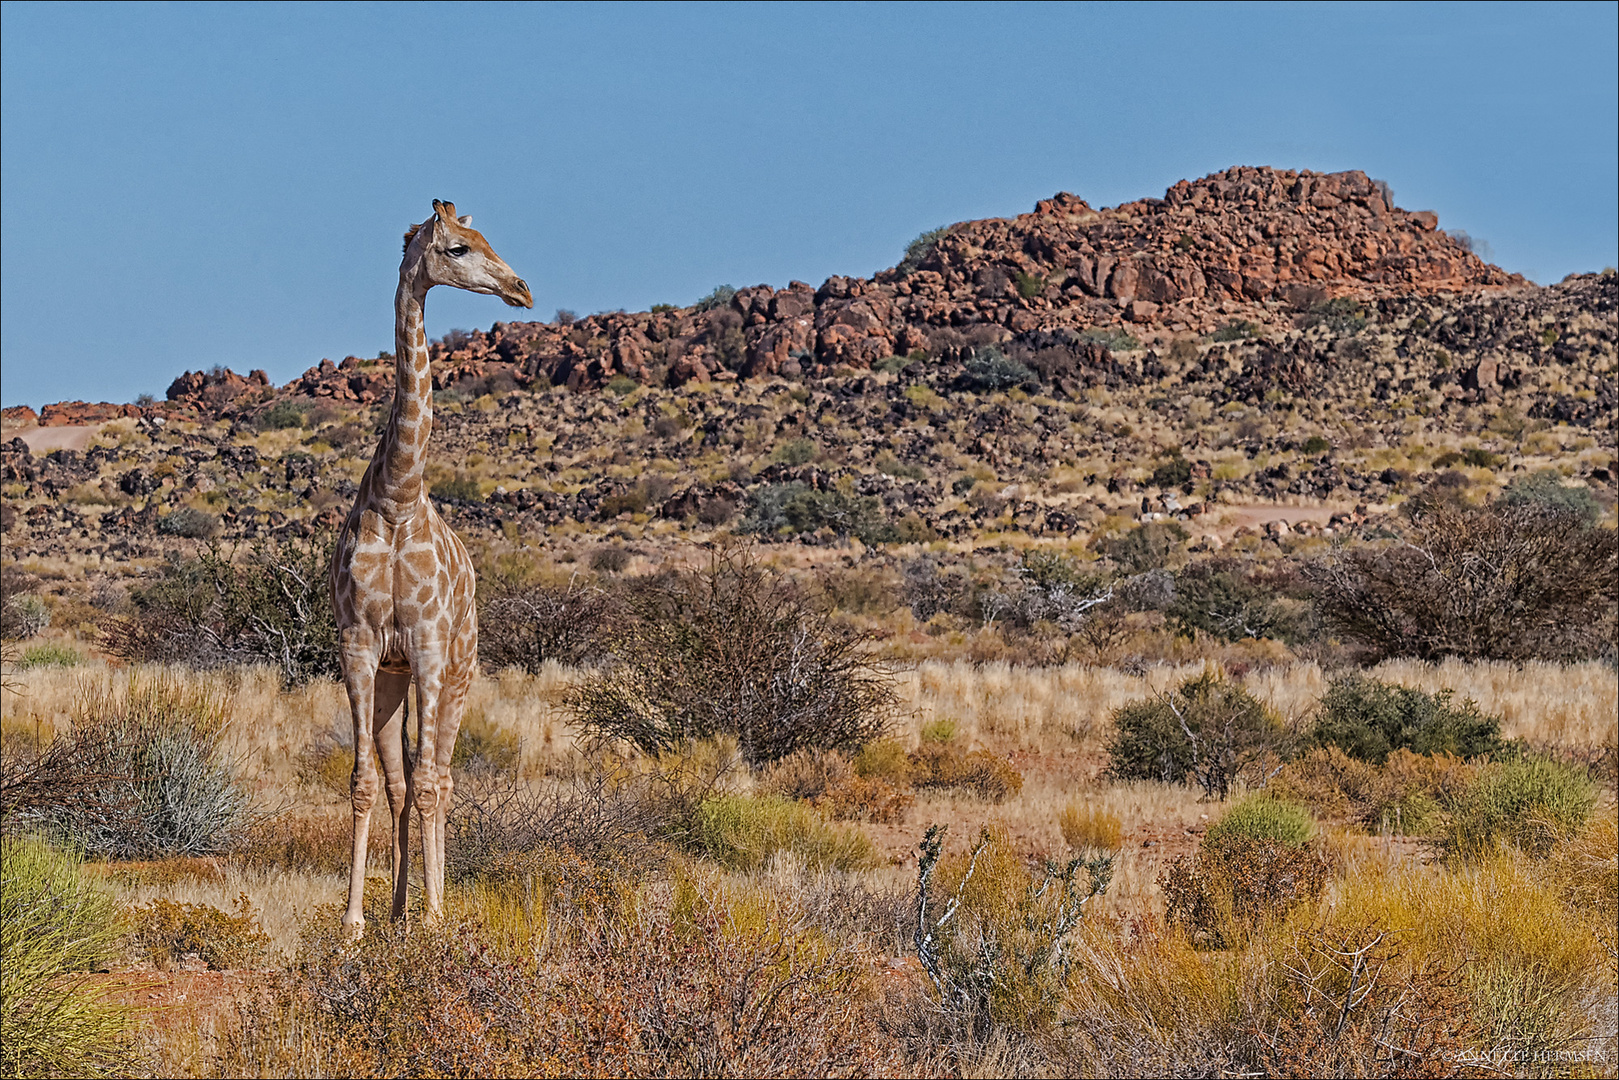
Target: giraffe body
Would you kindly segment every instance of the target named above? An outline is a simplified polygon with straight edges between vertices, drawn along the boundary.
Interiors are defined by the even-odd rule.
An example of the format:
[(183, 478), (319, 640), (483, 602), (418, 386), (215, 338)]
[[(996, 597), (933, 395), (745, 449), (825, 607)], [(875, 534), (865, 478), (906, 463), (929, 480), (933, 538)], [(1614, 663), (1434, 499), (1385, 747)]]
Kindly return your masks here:
[[(355, 765), (351, 781), (353, 835), (348, 902), (342, 925), (355, 937), (364, 931), (363, 898), (370, 815), (378, 793), (378, 758), (393, 824), (391, 911), (395, 920), (405, 915), (409, 864), (409, 809), (419, 810), (423, 836), (425, 907), (430, 919), (443, 911), (445, 819), (453, 792), (450, 763), (467, 695), (478, 664), (474, 569), (465, 547), (428, 500), (424, 476), (432, 419), (432, 383), (422, 312), (427, 291), (438, 283), (498, 295), (512, 306), (533, 306), (530, 291), (451, 204), (434, 201), (435, 216), (407, 233), (396, 303), (396, 391), (391, 415), (338, 540), (330, 575), (342, 671), (354, 726)], [(416, 682), (419, 735), (413, 751), (401, 708), (412, 681)]]

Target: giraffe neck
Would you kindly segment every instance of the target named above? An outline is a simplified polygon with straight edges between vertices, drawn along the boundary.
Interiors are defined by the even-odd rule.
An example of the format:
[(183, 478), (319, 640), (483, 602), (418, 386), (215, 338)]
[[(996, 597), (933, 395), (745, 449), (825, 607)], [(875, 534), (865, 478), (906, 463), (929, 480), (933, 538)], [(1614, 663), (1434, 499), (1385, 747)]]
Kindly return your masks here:
[(429, 354), (424, 330), (423, 311), (427, 286), (414, 280), (414, 275), (402, 274), (396, 297), (396, 388), (390, 419), (371, 465), (377, 482), (374, 490), (384, 515), (395, 521), (406, 515), (423, 499), (424, 472), (432, 426), (432, 387)]

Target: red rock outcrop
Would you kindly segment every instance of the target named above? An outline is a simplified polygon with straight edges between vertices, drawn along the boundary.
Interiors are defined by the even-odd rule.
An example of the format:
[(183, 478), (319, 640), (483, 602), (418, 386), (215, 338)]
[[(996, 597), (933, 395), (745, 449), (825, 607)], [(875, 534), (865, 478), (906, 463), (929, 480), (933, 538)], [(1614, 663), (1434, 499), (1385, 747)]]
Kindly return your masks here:
[[(1329, 174), (1239, 166), (1167, 189), (1164, 196), (1096, 210), (1077, 196), (1061, 192), (1015, 218), (972, 221), (951, 226), (913, 263), (864, 278), (833, 276), (817, 289), (797, 280), (781, 290), (758, 284), (694, 307), (602, 313), (558, 323), (500, 322), (487, 331), (459, 333), (433, 345), (434, 387), (480, 394), (543, 383), (585, 388), (625, 377), (643, 383), (829, 373), (839, 368), (862, 370), (887, 357), (925, 351), (957, 358), (963, 332), (975, 343), (1025, 341), (1130, 322), (1201, 334), (1237, 318), (1261, 324), (1286, 323), (1294, 310), (1336, 296), (1369, 300), (1443, 291), (1462, 292), (1528, 284), (1475, 256), (1463, 242), (1439, 230), (1436, 214), (1392, 207), (1386, 187), (1358, 171)], [(395, 381), (391, 357), (351, 358), (312, 367), (280, 393), (366, 404), (388, 397)], [(169, 405), (219, 416), (272, 397), (263, 371), (244, 376), (217, 369), (181, 375), (168, 390)], [(100, 406), (47, 407), (88, 417)]]

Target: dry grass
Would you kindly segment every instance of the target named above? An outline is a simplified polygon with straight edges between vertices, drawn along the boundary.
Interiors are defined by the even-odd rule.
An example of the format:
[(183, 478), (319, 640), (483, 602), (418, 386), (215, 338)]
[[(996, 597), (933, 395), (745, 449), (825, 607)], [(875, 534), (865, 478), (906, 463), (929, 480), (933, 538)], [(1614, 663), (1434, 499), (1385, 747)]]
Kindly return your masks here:
[[(786, 917), (799, 930), (844, 943), (882, 972), (887, 1002), (927, 1000), (912, 968), (890, 966), (909, 951), (915, 844), (929, 822), (950, 825), (950, 852), (961, 853), (985, 824), (997, 828), (1023, 863), (1084, 847), (1116, 851), (1115, 875), (1071, 943), (1075, 965), (1062, 993), (1063, 1039), (1036, 1052), (1027, 1038), (1003, 1027), (944, 1044), (929, 1023), (892, 1029), (917, 1070), (1074, 1074), (1143, 1073), (1330, 1068), (1354, 1047), (1311, 1043), (1285, 966), (1373, 927), (1386, 931), (1390, 982), (1446, 1017), (1460, 1045), (1547, 1052), (1582, 1044), (1612, 1055), (1616, 986), (1614, 912), (1619, 909), (1612, 797), (1608, 795), (1588, 829), (1540, 861), (1509, 853), (1458, 866), (1426, 865), (1415, 842), (1326, 826), (1316, 840), (1338, 868), (1323, 897), (1229, 951), (1200, 949), (1164, 927), (1160, 877), (1176, 857), (1191, 853), (1223, 807), (1180, 785), (1102, 781), (1111, 711), (1195, 673), (1193, 664), (1152, 668), (1141, 674), (1076, 666), (1044, 668), (928, 661), (897, 674), (904, 710), (887, 757), (938, 744), (1000, 757), (1025, 776), (1023, 787), (998, 804), (959, 790), (921, 790), (902, 821), (858, 823), (886, 860), (872, 870), (836, 871), (788, 846), (744, 873), (678, 860), (611, 889), (611, 903), (626, 912), (660, 909), (678, 922), (693, 903), (724, 908), (726, 933), (741, 941)], [(277, 838), (228, 858), (102, 866), (124, 908), (161, 900), (234, 912), (242, 894), (270, 940), (271, 964), (291, 964), (313, 929), (335, 926), (346, 873), (348, 818), (341, 796), (299, 778), (299, 758), (309, 747), (346, 742), (349, 716), (341, 690), (327, 681), (284, 693), (268, 668), (176, 676), (210, 683), (232, 702), (231, 751), (239, 773), (266, 806), (282, 809)], [(1448, 688), (1505, 717), (1504, 734), (1579, 755), (1614, 741), (1615, 679), (1606, 665), (1389, 664), (1371, 674), (1428, 691)], [(511, 670), (478, 679), (469, 702), (468, 722), (519, 741), (515, 783), (545, 791), (591, 767), (561, 702), (579, 673), (551, 666), (535, 676)], [(538, 900), (511, 882), (460, 882), (448, 897), (452, 919), (480, 920), (500, 949), (540, 959), (563, 947), (575, 910), (597, 887), (587, 860), (572, 854)], [(112, 674), (94, 659), (76, 668), (35, 668), (3, 697), (6, 740), (68, 731), (80, 687)], [(1328, 680), (1314, 663), (1257, 666), (1242, 682), (1285, 717), (1307, 718)], [(1267, 1058), (1254, 1031), (1295, 1032), (1298, 1045), (1341, 1057)], [(372, 830), (372, 899), (385, 894), (386, 819), (379, 815)], [(770, 787), (738, 769), (721, 788), (737, 795)], [(876, 750), (853, 767), (881, 775)]]

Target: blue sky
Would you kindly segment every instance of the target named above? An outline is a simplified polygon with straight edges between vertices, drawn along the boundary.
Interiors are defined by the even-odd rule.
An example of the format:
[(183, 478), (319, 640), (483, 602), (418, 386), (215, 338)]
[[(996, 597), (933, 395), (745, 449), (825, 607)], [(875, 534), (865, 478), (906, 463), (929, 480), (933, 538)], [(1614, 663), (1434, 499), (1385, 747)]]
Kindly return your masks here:
[[(179, 372), (221, 364), (285, 381), (320, 360), (389, 349), (400, 235), (438, 197), (454, 200), (535, 291), (535, 316), (689, 302), (720, 284), (811, 282), (893, 266), (911, 237), (942, 223), (1022, 212), (1060, 189), (1108, 206), (1238, 163), (1329, 170), (1359, 168), (1390, 183), (1400, 206), (1439, 211), (1442, 225), (1486, 240), (1497, 263), (1543, 283), (1619, 262), (1617, 5), (700, 5), (84, 5), (0, 4), (0, 397), (5, 405), (160, 396)], [(487, 325), (510, 314), (495, 298), (436, 290), (427, 305), (429, 333)]]

